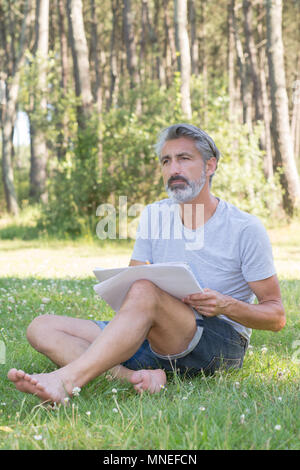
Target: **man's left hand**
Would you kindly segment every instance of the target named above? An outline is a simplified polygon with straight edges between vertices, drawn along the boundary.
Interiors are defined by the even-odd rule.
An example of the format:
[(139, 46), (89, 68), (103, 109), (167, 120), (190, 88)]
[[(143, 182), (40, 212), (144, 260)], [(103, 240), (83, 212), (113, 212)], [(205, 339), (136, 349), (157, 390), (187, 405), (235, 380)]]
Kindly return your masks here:
[(208, 288), (204, 288), (202, 293), (197, 293), (189, 295), (182, 299), (183, 302), (189, 305), (195, 309), (201, 314), (205, 316), (211, 317), (216, 316), (222, 314), (226, 315), (226, 311), (233, 299), (214, 290)]

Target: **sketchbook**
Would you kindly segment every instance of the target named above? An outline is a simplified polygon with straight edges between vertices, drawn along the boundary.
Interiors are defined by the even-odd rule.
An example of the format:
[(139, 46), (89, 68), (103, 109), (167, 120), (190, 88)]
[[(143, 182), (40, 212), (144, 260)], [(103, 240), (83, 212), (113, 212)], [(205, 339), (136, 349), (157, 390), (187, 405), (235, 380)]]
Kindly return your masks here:
[(191, 269), (186, 263), (170, 262), (172, 263), (160, 263), (107, 269), (108, 268), (95, 268), (93, 271), (99, 282), (94, 288), (95, 292), (111, 306), (116, 312), (120, 309), (128, 291), (131, 286), (135, 281), (143, 279), (149, 280), (166, 292), (175, 297), (181, 299), (187, 295), (203, 291)]

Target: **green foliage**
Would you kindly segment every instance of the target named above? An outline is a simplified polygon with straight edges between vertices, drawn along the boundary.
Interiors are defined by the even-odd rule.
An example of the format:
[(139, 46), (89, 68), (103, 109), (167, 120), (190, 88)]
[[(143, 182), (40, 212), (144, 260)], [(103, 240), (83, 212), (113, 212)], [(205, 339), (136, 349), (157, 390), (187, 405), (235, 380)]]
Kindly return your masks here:
[(278, 213), (281, 202), (281, 190), (277, 174), (273, 179), (268, 181), (264, 176), (263, 167), (263, 153), (259, 147), (259, 141), (260, 129), (258, 126), (252, 135), (249, 135), (246, 126), (238, 125), (234, 126), (223, 122), (223, 126), (214, 133), (214, 138), (217, 145), (221, 152), (220, 163), (213, 180), (213, 191), (217, 196), (230, 202), (238, 207), (242, 210), (249, 212), (267, 221), (271, 217), (275, 217)]
[[(181, 113), (180, 100), (180, 76), (176, 74), (173, 86), (169, 89), (161, 88), (153, 82), (146, 82), (139, 90), (130, 90), (122, 98), (122, 107), (113, 108), (102, 116), (101, 123), (94, 113), (84, 129), (79, 133), (70, 132), (73, 138), (65, 158), (57, 161), (49, 188), (49, 203), (44, 209), (40, 224), (48, 233), (60, 236), (77, 236), (86, 233), (95, 233), (97, 207), (102, 203), (113, 203), (118, 215), (119, 196), (126, 196), (128, 205), (137, 203), (146, 204), (166, 196), (164, 190), (159, 163), (153, 148), (159, 131), (172, 123), (186, 121)], [(233, 125), (228, 122), (228, 99), (225, 84), (216, 79), (210, 86), (207, 98), (205, 98), (203, 80), (194, 77), (192, 85), (192, 100), (194, 107), (192, 123), (203, 128), (212, 136), (221, 152), (219, 167), (213, 180), (213, 191), (216, 196), (227, 200), (242, 209), (265, 219), (276, 214), (281, 202), (281, 192), (276, 178), (272, 181), (267, 182), (263, 172), (263, 154), (259, 147), (260, 125), (250, 134), (245, 126), (238, 124)], [(135, 111), (139, 99), (142, 103), (142, 114)], [(101, 134), (101, 149), (99, 146)]]
[(88, 232), (90, 225), (89, 219), (92, 214), (95, 214), (96, 206), (95, 194), (97, 194), (98, 184), (97, 174), (99, 174), (97, 156), (98, 152), (97, 143), (97, 127), (92, 123), (86, 129), (84, 133), (79, 133), (75, 142), (73, 152), (67, 152), (65, 159), (57, 161), (57, 167), (53, 172), (52, 184), (49, 187), (49, 200), (48, 204), (44, 206), (42, 215), (39, 221), (39, 226), (45, 230), (51, 235), (74, 237)]

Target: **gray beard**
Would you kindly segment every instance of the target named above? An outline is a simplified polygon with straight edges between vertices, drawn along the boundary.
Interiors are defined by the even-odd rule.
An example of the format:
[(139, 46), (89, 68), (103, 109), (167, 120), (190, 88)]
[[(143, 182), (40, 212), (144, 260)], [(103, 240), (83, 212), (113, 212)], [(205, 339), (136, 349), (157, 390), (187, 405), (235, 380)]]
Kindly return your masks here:
[(206, 176), (204, 170), (199, 180), (193, 181), (188, 181), (188, 185), (183, 188), (170, 188), (167, 183), (165, 187), (169, 197), (173, 202), (178, 203), (185, 203), (192, 200), (197, 197), (203, 188), (205, 184), (206, 180)]

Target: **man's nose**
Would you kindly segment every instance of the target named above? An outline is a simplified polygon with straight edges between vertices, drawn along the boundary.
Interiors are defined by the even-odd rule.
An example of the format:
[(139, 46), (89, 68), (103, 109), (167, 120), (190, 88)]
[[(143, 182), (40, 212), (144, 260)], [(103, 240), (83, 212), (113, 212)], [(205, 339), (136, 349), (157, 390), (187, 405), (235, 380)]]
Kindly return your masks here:
[(172, 162), (171, 160), (170, 171), (171, 176), (176, 175), (181, 173), (181, 167), (179, 162), (175, 160), (173, 160)]

